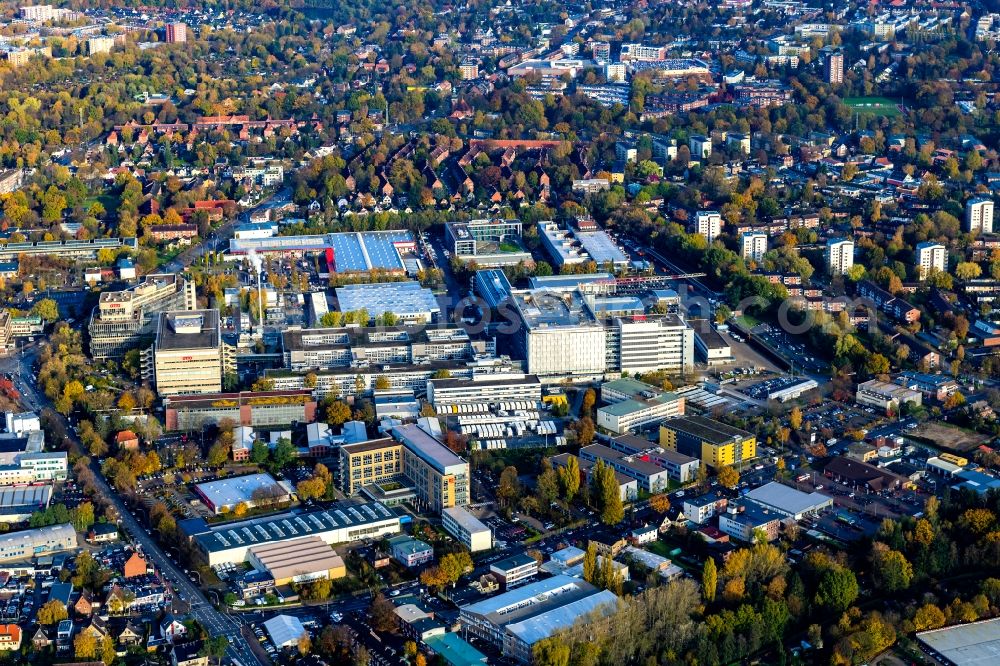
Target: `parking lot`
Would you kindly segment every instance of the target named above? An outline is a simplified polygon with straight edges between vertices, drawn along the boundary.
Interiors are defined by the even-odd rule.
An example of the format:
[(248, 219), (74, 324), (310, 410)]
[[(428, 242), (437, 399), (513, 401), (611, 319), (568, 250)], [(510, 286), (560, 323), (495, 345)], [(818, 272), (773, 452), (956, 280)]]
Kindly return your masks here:
[(759, 323), (749, 331), (759, 341), (793, 365), (796, 371), (803, 371), (811, 373), (822, 373), (828, 369), (828, 365), (822, 360), (816, 357), (814, 352), (808, 349), (803, 339), (789, 334), (767, 323)]

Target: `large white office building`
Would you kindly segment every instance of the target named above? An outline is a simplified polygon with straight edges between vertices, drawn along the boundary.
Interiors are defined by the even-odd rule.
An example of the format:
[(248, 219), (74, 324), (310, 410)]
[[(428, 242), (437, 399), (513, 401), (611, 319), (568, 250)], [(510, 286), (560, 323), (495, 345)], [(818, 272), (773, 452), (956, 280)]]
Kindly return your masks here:
[(589, 309), (578, 292), (556, 294), (543, 290), (516, 293), (513, 300), (521, 319), (521, 324), (517, 339), (527, 363), (527, 372), (538, 376), (543, 382), (557, 380), (570, 376), (584, 378), (600, 378), (606, 369), (605, 329)]
[(694, 370), (694, 330), (676, 315), (667, 315), (652, 317), (646, 315), (639, 317), (618, 317), (609, 322), (606, 328), (607, 366), (609, 371), (635, 373), (641, 373), (662, 370), (675, 374), (684, 374)]

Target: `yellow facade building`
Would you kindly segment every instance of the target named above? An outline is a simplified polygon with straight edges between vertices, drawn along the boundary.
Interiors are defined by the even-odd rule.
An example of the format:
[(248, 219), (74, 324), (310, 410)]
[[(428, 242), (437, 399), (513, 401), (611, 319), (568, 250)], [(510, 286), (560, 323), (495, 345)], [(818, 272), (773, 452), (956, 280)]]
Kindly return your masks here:
[(661, 424), (659, 442), (661, 447), (699, 458), (705, 464), (715, 469), (728, 465), (734, 465), (756, 457), (756, 436), (751, 433), (703, 416), (684, 416), (665, 421)]

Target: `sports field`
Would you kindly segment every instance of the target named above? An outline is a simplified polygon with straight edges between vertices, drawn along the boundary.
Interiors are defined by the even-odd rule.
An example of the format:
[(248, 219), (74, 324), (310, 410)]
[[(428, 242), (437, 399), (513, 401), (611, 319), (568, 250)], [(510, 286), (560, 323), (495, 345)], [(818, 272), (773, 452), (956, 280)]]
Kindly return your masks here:
[(859, 113), (867, 113), (875, 115), (887, 116), (891, 117), (900, 115), (899, 102), (885, 97), (855, 97), (853, 98), (845, 98), (844, 103)]

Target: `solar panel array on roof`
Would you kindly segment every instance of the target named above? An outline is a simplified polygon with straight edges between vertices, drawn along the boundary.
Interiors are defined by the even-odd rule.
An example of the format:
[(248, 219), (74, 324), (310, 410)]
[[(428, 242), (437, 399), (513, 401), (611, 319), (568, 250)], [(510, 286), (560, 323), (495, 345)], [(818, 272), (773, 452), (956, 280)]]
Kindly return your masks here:
[(258, 519), (238, 524), (218, 527), (195, 537), (210, 550), (227, 549), (242, 546), (248, 546), (301, 537), (349, 526), (353, 526), (393, 519), (393, 514), (381, 504), (369, 503), (314, 511), (298, 514), (287, 514), (267, 519)]

